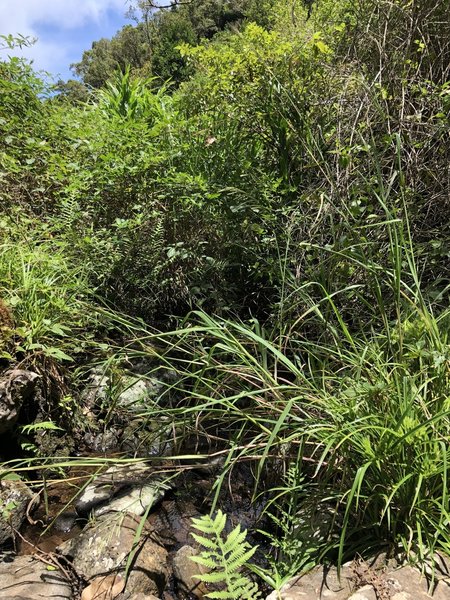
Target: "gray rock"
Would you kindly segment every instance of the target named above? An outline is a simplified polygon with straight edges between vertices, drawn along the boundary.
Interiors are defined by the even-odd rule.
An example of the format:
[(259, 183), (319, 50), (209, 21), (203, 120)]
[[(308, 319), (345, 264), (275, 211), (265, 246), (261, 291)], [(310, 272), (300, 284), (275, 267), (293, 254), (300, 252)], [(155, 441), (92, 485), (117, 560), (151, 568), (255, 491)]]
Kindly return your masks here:
[[(382, 577), (387, 583), (391, 592), (393, 600), (426, 600), (431, 597), (428, 591), (430, 580), (426, 577), (416, 568), (409, 566), (404, 566), (399, 569), (385, 573)], [(438, 572), (436, 572), (437, 585), (433, 592), (433, 600), (448, 600), (450, 597), (450, 587), (444, 579), (441, 579)]]
[(127, 512), (139, 516), (144, 514), (146, 510), (150, 509), (163, 498), (168, 486), (160, 481), (155, 480), (146, 484), (132, 488), (128, 491), (119, 495), (103, 506), (94, 509), (94, 516), (97, 517), (112, 511), (119, 512)]
[(103, 453), (117, 450), (119, 443), (119, 432), (114, 428), (110, 428), (108, 431), (95, 434), (91, 432), (87, 432), (84, 436), (84, 441), (89, 450), (96, 453), (102, 452)]
[(64, 578), (61, 572), (57, 570), (49, 570), (47, 565), (41, 561), (36, 560), (28, 556), (19, 556), (9, 563), (4, 563), (0, 562), (0, 580), (1, 584), (0, 595), (0, 600), (37, 600), (41, 599), (62, 600), (70, 600), (72, 596), (71, 586)]
[[(274, 592), (268, 596), (266, 600), (377, 600), (385, 597), (394, 600), (429, 600), (432, 596), (433, 600), (448, 600), (450, 596), (450, 590), (449, 579), (435, 570), (436, 585), (431, 596), (429, 592), (430, 579), (426, 577), (416, 568), (409, 566), (394, 568), (388, 560), (384, 565), (380, 562), (374, 562), (374, 568), (368, 564), (354, 563), (348, 563), (342, 567), (340, 582), (337, 576), (337, 569), (333, 567), (327, 572), (322, 568), (317, 568), (307, 574), (292, 579), (278, 592)], [(371, 584), (361, 585), (369, 580)]]
[(75, 506), (78, 513), (82, 516), (87, 516), (93, 508), (106, 503), (126, 487), (130, 487), (134, 484), (140, 485), (151, 477), (153, 470), (143, 463), (135, 463), (131, 464), (114, 465), (98, 475), (87, 485), (76, 501)]
[(161, 393), (164, 386), (162, 382), (154, 378), (142, 379), (137, 379), (131, 376), (125, 376), (122, 381), (122, 387), (123, 391), (117, 396), (117, 406), (130, 411), (139, 412), (148, 407), (148, 399), (156, 399)]
[(40, 378), (37, 374), (30, 371), (15, 369), (6, 372), (0, 382), (0, 435), (11, 429), (17, 421), (20, 410), (25, 401), (31, 397), (36, 387), (36, 381)]
[(110, 513), (98, 518), (94, 523), (89, 525), (81, 534), (58, 547), (58, 551), (65, 555), (73, 558), (73, 566), (78, 575), (89, 581), (99, 576), (114, 573), (124, 573), (128, 557), (134, 551), (133, 566), (127, 580), (126, 592), (159, 595), (163, 591), (168, 577), (167, 560), (167, 551), (152, 538), (150, 529), (140, 519), (133, 515), (118, 513)]
[(194, 577), (197, 575), (205, 573), (205, 568), (191, 560), (191, 557), (197, 555), (197, 551), (192, 547), (188, 545), (185, 545), (176, 552), (173, 561), (173, 568), (174, 576), (180, 589), (184, 594), (193, 595), (197, 598), (203, 598), (208, 591), (203, 583)]
[(22, 481), (14, 480), (0, 479), (0, 544), (2, 544), (14, 535), (14, 531), (19, 529), (25, 517), (27, 507), (33, 496), (29, 489)]
[(112, 376), (98, 369), (93, 371), (89, 377), (86, 387), (81, 394), (81, 398), (86, 406), (91, 407), (107, 402), (131, 412), (140, 412), (142, 409), (147, 408), (149, 399), (156, 399), (162, 392), (165, 387), (165, 383), (155, 378), (130, 375), (124, 373), (118, 375)]
[(268, 596), (266, 600), (347, 600), (354, 589), (354, 575), (350, 564), (347, 564), (342, 567), (339, 579), (337, 569), (333, 568), (327, 569), (319, 567), (302, 576), (294, 577), (282, 587), (279, 594), (275, 591)]

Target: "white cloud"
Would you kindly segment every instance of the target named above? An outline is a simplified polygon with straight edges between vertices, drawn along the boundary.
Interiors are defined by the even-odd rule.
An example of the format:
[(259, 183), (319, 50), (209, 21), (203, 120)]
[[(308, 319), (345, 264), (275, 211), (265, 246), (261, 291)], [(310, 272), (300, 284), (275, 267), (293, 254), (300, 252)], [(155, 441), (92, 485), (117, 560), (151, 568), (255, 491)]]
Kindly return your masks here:
[[(14, 52), (15, 55), (20, 55), (33, 59), (35, 67), (55, 73), (62, 70), (67, 71), (70, 62), (81, 58), (82, 50), (87, 49), (86, 40), (77, 40), (76, 30), (88, 25), (96, 25), (100, 28), (107, 15), (108, 11), (113, 11), (121, 16), (125, 13), (128, 7), (127, 0), (0, 0), (0, 34), (19, 34), (38, 38), (38, 42), (30, 48), (26, 48), (21, 52)], [(64, 43), (55, 40), (50, 33), (46, 33), (48, 26), (64, 35)]]

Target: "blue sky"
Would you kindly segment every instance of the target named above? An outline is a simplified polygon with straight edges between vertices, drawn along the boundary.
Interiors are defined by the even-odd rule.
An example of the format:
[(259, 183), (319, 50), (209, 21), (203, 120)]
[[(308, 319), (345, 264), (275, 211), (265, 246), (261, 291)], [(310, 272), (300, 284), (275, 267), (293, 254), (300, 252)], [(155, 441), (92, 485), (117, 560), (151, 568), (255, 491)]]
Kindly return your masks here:
[(24, 56), (33, 60), (35, 69), (48, 71), (56, 78), (68, 79), (73, 76), (70, 70), (70, 64), (80, 60), (83, 52), (91, 47), (92, 42), (103, 37), (110, 37), (124, 25), (132, 22), (124, 16), (129, 7), (128, 0), (0, 0), (0, 34), (20, 34), (39, 38), (35, 45), (20, 51), (2, 51), (3, 55), (12, 54)]

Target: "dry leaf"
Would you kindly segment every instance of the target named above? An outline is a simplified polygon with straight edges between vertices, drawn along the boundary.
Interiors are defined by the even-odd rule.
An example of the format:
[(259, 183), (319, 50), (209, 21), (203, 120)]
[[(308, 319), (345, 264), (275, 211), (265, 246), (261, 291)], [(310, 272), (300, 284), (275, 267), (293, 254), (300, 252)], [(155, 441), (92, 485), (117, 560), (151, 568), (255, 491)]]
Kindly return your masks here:
[(125, 589), (125, 581), (120, 575), (112, 574), (107, 576), (94, 579), (90, 585), (84, 589), (81, 596), (81, 600), (113, 600)]

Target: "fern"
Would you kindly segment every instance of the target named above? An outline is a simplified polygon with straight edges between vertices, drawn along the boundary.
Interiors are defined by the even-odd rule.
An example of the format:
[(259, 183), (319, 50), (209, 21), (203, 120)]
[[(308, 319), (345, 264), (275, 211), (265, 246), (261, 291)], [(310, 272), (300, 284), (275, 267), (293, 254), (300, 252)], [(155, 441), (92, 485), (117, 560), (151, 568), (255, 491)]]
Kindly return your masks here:
[(191, 534), (198, 543), (204, 548), (199, 556), (190, 557), (193, 561), (208, 569), (208, 573), (197, 575), (196, 578), (205, 583), (221, 584), (225, 589), (208, 593), (206, 597), (214, 599), (231, 600), (254, 600), (259, 597), (258, 586), (240, 572), (256, 551), (256, 547), (251, 547), (246, 541), (246, 530), (241, 531), (240, 524), (224, 539), (223, 534), (226, 523), (226, 515), (219, 510), (215, 518), (208, 516), (192, 519), (193, 527), (205, 535)]

